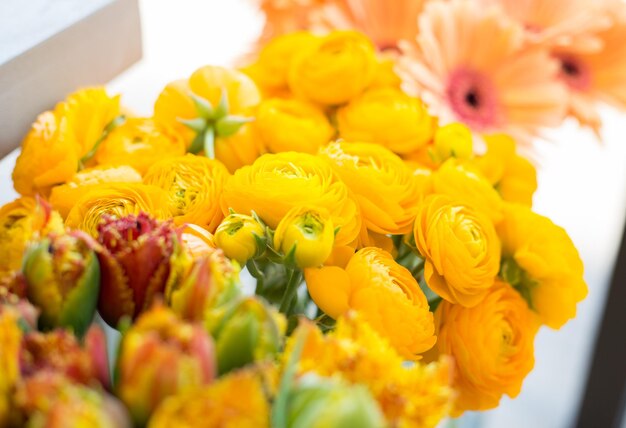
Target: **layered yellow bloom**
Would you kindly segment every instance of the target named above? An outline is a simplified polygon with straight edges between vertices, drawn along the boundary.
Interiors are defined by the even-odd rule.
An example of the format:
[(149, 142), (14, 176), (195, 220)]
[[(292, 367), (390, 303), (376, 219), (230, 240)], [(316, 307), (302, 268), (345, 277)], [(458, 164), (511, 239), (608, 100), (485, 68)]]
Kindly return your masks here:
[(443, 163), (439, 169), (432, 174), (432, 185), (434, 193), (447, 195), (460, 203), (474, 208), (486, 215), (495, 223), (499, 222), (502, 218), (502, 211), (503, 205), (502, 198), (492, 186), (490, 182), (477, 171), (469, 165), (465, 165), (454, 159), (449, 159)]
[(9, 400), (12, 394), (12, 390), (19, 378), (19, 369), (20, 345), (22, 337), (21, 331), (18, 325), (18, 314), (12, 310), (0, 308), (0, 348), (2, 351), (0, 353), (0, 426), (4, 426), (8, 424)]
[(335, 31), (311, 44), (303, 47), (291, 62), (288, 74), (288, 84), (294, 94), (324, 105), (335, 105), (342, 104), (359, 95), (373, 82), (377, 69), (377, 63), (374, 46), (364, 35), (353, 31)]
[(22, 197), (0, 207), (0, 277), (19, 270), (22, 265), (22, 259), (29, 242), (39, 233), (44, 236), (50, 232), (62, 232), (64, 228), (62, 220), (57, 212), (52, 212), (44, 205), (29, 197)]
[(388, 423), (392, 426), (426, 428), (435, 426), (449, 411), (453, 394), (451, 386), (452, 379), (449, 361), (445, 359), (439, 362), (428, 364), (416, 363), (410, 366), (404, 365), (404, 358), (381, 336), (359, 317), (354, 312), (338, 319), (335, 330), (326, 335), (309, 323), (302, 323), (293, 335), (288, 343), (284, 358), (289, 358), (296, 340), (302, 334), (307, 334), (297, 370), (301, 373), (313, 372), (326, 377), (340, 377), (350, 383), (365, 385), (377, 401)]
[(334, 242), (334, 228), (327, 210), (319, 210), (313, 207), (298, 206), (291, 209), (280, 222), (274, 234), (274, 248), (288, 255), (293, 251), (296, 265), (301, 268), (316, 267), (322, 265), (331, 254)]
[(328, 266), (304, 270), (308, 290), (315, 303), (327, 314), (336, 319), (351, 309), (359, 313), (363, 320), (389, 341), (394, 348), (405, 358), (418, 359), (420, 354), (431, 348), (435, 342), (433, 317), (424, 294), (409, 271), (397, 263), (389, 253), (374, 247), (366, 247), (355, 253), (344, 268), (337, 266)]
[(79, 198), (85, 194), (95, 186), (104, 183), (140, 183), (142, 178), (139, 172), (129, 166), (108, 166), (104, 165), (85, 169), (75, 174), (67, 183), (53, 188), (50, 197), (50, 202), (54, 209), (58, 211), (63, 217), (66, 217)]
[(440, 354), (452, 356), (456, 364), (455, 375), (455, 389), (460, 393), (455, 402), (454, 413), (458, 415), (466, 410), (486, 410), (497, 406), (503, 393), (513, 398), (519, 393), (523, 380), (533, 367), (534, 363), (533, 344), (538, 323), (525, 302), (515, 290), (507, 284), (497, 281), (493, 288), (481, 303), (471, 309), (443, 301), (436, 310), (438, 338), (436, 349)]
[(555, 224), (549, 219), (533, 212), (525, 206), (514, 204), (507, 204), (504, 211), (504, 219), (497, 228), (502, 244), (502, 276), (516, 288), (527, 301), (529, 305), (539, 316), (541, 322), (552, 328), (557, 329), (576, 316), (576, 305), (587, 296), (587, 286), (583, 277), (583, 264), (573, 243), (565, 230)]
[(323, 111), (316, 106), (303, 100), (274, 98), (263, 101), (260, 105), (256, 115), (255, 125), (264, 146), (271, 152), (297, 151), (315, 154), (322, 145), (329, 142), (335, 132)]
[(13, 175), (15, 189), (21, 194), (32, 196), (38, 193), (47, 196), (53, 186), (70, 180), (79, 167), (81, 160), (87, 162), (92, 155), (92, 151), (104, 133), (108, 125), (120, 114), (119, 97), (109, 97), (103, 88), (94, 88), (79, 91), (69, 96), (67, 100), (58, 104), (53, 112), (49, 111), (40, 114), (22, 143), (22, 150), (17, 160)]
[(230, 173), (234, 173), (239, 168), (243, 166), (252, 164), (255, 160), (267, 151), (263, 144), (256, 128), (253, 124), (246, 124), (237, 132), (231, 136), (219, 138), (215, 142), (215, 157), (225, 165)]
[(144, 118), (130, 118), (111, 132), (98, 148), (95, 157), (96, 164), (115, 166), (127, 165), (137, 170), (140, 174), (144, 174), (152, 164), (166, 157), (179, 156), (185, 154), (185, 144), (181, 139), (156, 124), (152, 119)]
[(487, 146), (486, 155), (476, 158), (473, 162), (500, 194), (505, 201), (520, 203), (531, 208), (533, 195), (537, 188), (537, 176), (535, 168), (531, 162), (516, 153), (514, 140), (509, 136), (502, 134), (483, 136)]
[(67, 118), (68, 127), (67, 130), (78, 146), (79, 150), (79, 155), (82, 157), (91, 152), (103, 135), (106, 127), (121, 113), (120, 108), (120, 99), (119, 95), (111, 97), (107, 94), (105, 89), (99, 87), (80, 90), (68, 96), (65, 102), (58, 104), (55, 108), (55, 114), (59, 117), (63, 117)]
[(232, 213), (226, 217), (218, 227), (215, 233), (215, 242), (218, 248), (222, 250), (227, 257), (238, 261), (240, 265), (244, 266), (248, 260), (261, 253), (265, 250), (265, 246), (259, 249), (259, 242), (263, 242), (265, 238), (265, 231), (262, 225), (251, 216), (242, 214)]
[(118, 218), (131, 214), (137, 215), (141, 212), (149, 213), (152, 218), (163, 219), (169, 217), (167, 194), (161, 189), (157, 187), (140, 183), (116, 183), (110, 184), (104, 184), (96, 185), (74, 203), (75, 204), (68, 214), (65, 223), (68, 227), (84, 230), (93, 236), (97, 236), (97, 228), (104, 215), (111, 215)]
[(266, 387), (260, 374), (252, 369), (244, 369), (222, 377), (208, 386), (169, 398), (158, 407), (149, 422), (148, 428), (189, 428), (201, 426), (227, 428), (262, 428), (270, 426), (270, 407), (266, 393)]
[(307, 32), (294, 32), (289, 34), (284, 35), (274, 38), (261, 49), (255, 62), (243, 71), (251, 77), (264, 92), (274, 93), (288, 90), (288, 72), (291, 61), (296, 54), (314, 43), (318, 38), (311, 33)]
[(421, 255), (425, 258), (424, 277), (429, 287), (447, 301), (469, 307), (477, 305), (485, 296), (492, 285), (500, 267), (500, 243), (493, 224), (484, 214), (443, 195), (431, 195), (425, 199), (415, 220), (414, 231), (415, 244)]
[(343, 143), (330, 143), (320, 150), (320, 156), (329, 163), (354, 194), (359, 203), (364, 225), (367, 229), (380, 234), (404, 234), (410, 231), (420, 200), (423, 196), (421, 183), (413, 174), (400, 158), (387, 149), (378, 145), (366, 143)]
[(253, 81), (246, 75), (238, 71), (216, 66), (205, 66), (195, 71), (188, 80), (179, 80), (169, 83), (160, 94), (154, 106), (154, 120), (159, 124), (173, 130), (184, 139), (188, 148), (195, 136), (194, 132), (179, 120), (194, 119), (200, 118), (200, 114), (195, 105), (192, 95), (198, 96), (209, 102), (214, 108), (218, 106), (223, 90), (227, 96), (228, 113), (238, 115), (248, 115), (253, 107), (260, 102), (260, 94)]
[(433, 138), (436, 127), (436, 119), (429, 115), (425, 105), (419, 99), (408, 96), (399, 89), (390, 87), (369, 90), (360, 96), (352, 100), (338, 111), (337, 118), (340, 137), (349, 141), (359, 141), (382, 144), (394, 152), (404, 154), (420, 149)]
[(198, 224), (206, 228), (213, 233), (223, 218), (219, 203), (222, 191), (229, 174), (221, 162), (203, 157), (189, 154), (179, 157), (164, 159), (152, 166), (144, 177), (144, 183), (162, 188), (167, 193), (169, 201), (167, 208), (176, 224), (191, 223)]
[(15, 189), (19, 193), (26, 196), (33, 196), (37, 194), (48, 196), (52, 187), (70, 180), (79, 167), (79, 154), (77, 146), (68, 135), (68, 124), (66, 119), (57, 117), (53, 112), (48, 111), (39, 115), (22, 143), (21, 152), (16, 161), (12, 176)]
[(330, 165), (320, 158), (309, 154), (290, 152), (283, 153), (263, 155), (252, 164), (236, 171), (226, 184), (222, 196), (222, 210), (226, 215), (231, 207), (237, 213), (249, 213), (254, 210), (268, 226), (274, 229), (291, 208), (295, 206), (308, 205), (327, 209), (331, 217), (333, 225), (340, 228), (335, 241), (337, 246), (350, 243), (356, 239), (361, 226), (357, 203), (352, 199), (347, 186), (335, 175)]

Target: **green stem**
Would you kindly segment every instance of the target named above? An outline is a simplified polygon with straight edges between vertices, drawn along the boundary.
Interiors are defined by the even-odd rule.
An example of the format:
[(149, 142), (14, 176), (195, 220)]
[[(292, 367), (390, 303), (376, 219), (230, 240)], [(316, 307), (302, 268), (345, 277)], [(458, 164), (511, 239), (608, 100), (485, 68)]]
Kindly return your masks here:
[(98, 149), (102, 142), (106, 139), (110, 132), (125, 122), (125, 115), (119, 115), (110, 122), (104, 129), (102, 133), (89, 152), (82, 157), (79, 162), (80, 169), (84, 168), (85, 164), (94, 157)]
[(255, 294), (261, 295), (262, 291), (264, 287), (265, 276), (263, 272), (259, 270), (255, 260), (253, 258), (247, 262), (246, 266), (251, 275), (258, 281), (255, 288)]
[(300, 275), (297, 269), (289, 269), (289, 278), (280, 304), (279, 311), (284, 314), (289, 315), (289, 310), (293, 308), (291, 302), (296, 295), (298, 287), (300, 283)]

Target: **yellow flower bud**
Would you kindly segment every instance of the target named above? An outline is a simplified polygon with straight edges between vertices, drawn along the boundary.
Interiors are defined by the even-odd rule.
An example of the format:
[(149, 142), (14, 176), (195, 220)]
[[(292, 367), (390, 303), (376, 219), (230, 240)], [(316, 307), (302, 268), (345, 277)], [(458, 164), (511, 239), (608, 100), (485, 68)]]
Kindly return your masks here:
[(363, 92), (373, 81), (377, 68), (377, 61), (375, 55), (375, 50), (370, 40), (360, 33), (352, 31), (334, 31), (303, 49), (295, 56), (290, 65), (288, 77), (289, 87), (295, 94), (324, 105), (335, 105), (344, 103)]
[(442, 162), (450, 157), (454, 157), (458, 159), (469, 159), (472, 155), (472, 135), (470, 129), (466, 126), (460, 123), (451, 123), (437, 129), (434, 138), (434, 155), (437, 161)]
[(255, 63), (250, 66), (243, 71), (251, 77), (259, 87), (266, 91), (275, 91), (287, 89), (287, 81), (289, 66), (293, 57), (300, 51), (315, 42), (319, 38), (308, 32), (294, 32), (273, 39), (262, 48)]
[(519, 203), (531, 207), (533, 195), (537, 188), (537, 174), (535, 168), (531, 162), (516, 153), (515, 140), (505, 134), (482, 136), (487, 146), (487, 152), (482, 156), (475, 159), (473, 163), (483, 174), (506, 201)]
[(218, 227), (214, 236), (214, 241), (217, 247), (221, 249), (228, 258), (236, 260), (243, 266), (250, 259), (262, 252), (265, 249), (259, 247), (259, 240), (265, 239), (265, 232), (263, 226), (252, 217), (247, 215), (233, 213), (226, 217)]
[(334, 232), (331, 218), (328, 213), (314, 208), (300, 206), (292, 208), (280, 222), (275, 232), (274, 239), (274, 247), (287, 255), (294, 251), (295, 262), (298, 267), (303, 268), (320, 266), (331, 254), (334, 242)]
[(261, 140), (270, 152), (297, 151), (315, 154), (319, 147), (329, 142), (335, 132), (323, 111), (314, 105), (302, 100), (273, 98), (262, 102), (258, 110), (255, 125), (258, 130)]
[(436, 127), (436, 119), (430, 116), (424, 104), (418, 99), (407, 95), (399, 89), (388, 87), (369, 90), (353, 100), (338, 111), (337, 118), (340, 136), (349, 141), (358, 141), (381, 144), (397, 153), (406, 154), (421, 148), (431, 140)]

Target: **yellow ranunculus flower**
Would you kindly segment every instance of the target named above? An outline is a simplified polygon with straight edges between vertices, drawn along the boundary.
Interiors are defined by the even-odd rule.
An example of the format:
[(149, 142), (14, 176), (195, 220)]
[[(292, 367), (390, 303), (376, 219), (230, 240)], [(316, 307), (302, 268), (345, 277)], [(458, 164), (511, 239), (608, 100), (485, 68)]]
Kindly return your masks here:
[(0, 278), (6, 275), (21, 269), (23, 255), (29, 243), (37, 234), (46, 235), (51, 232), (60, 233), (64, 231), (63, 221), (57, 212), (50, 211), (48, 206), (43, 202), (38, 203), (35, 199), (28, 197), (22, 197), (0, 207)]
[(473, 308), (468, 308), (443, 301), (438, 307), (435, 314), (438, 336), (436, 351), (442, 355), (451, 355), (455, 362), (455, 388), (459, 394), (456, 400), (453, 414), (458, 415), (467, 410), (484, 410), (496, 407), (502, 395), (506, 394), (512, 398), (518, 395), (523, 381), (534, 365), (533, 343), (538, 324), (535, 318), (523, 299), (507, 284), (498, 281), (483, 301)]
[(434, 193), (447, 195), (460, 203), (474, 208), (486, 215), (495, 223), (499, 222), (502, 218), (503, 200), (487, 179), (469, 165), (460, 164), (456, 159), (449, 159), (443, 163), (439, 169), (432, 174), (432, 185)]
[(452, 157), (464, 160), (468, 159), (473, 155), (472, 140), (472, 134), (470, 129), (465, 125), (461, 123), (450, 123), (437, 129), (434, 136), (433, 156), (437, 162), (442, 162)]
[(552, 328), (557, 329), (576, 316), (576, 304), (585, 298), (588, 291), (583, 276), (583, 264), (573, 243), (565, 230), (555, 224), (549, 219), (533, 212), (527, 207), (516, 204), (506, 204), (504, 212), (504, 219), (496, 228), (502, 242), (502, 268), (501, 275), (524, 296), (530, 306), (539, 316), (541, 322)]
[(70, 179), (78, 169), (79, 159), (79, 153), (78, 148), (71, 138), (67, 136), (67, 120), (63, 118), (59, 119), (53, 112), (48, 111), (39, 115), (36, 121), (32, 124), (31, 129), (23, 141), (21, 152), (16, 161), (12, 176), (16, 191), (25, 196), (33, 196), (37, 194), (48, 196), (52, 187), (65, 182)]
[(216, 230), (214, 239), (217, 247), (221, 249), (227, 257), (238, 261), (241, 266), (245, 266), (246, 262), (250, 259), (264, 251), (265, 247), (259, 249), (259, 240), (265, 240), (265, 231), (261, 224), (255, 220), (252, 216), (242, 214), (232, 213), (223, 220)]
[(140, 183), (142, 178), (139, 172), (129, 166), (99, 166), (85, 169), (75, 174), (67, 183), (53, 188), (50, 197), (50, 202), (53, 208), (56, 210), (65, 218), (80, 197), (86, 193), (95, 185), (106, 183)]
[(79, 167), (81, 160), (88, 161), (92, 151), (104, 133), (106, 128), (120, 113), (119, 96), (109, 97), (103, 88), (93, 88), (79, 91), (69, 96), (66, 101), (57, 104), (53, 112), (44, 112), (38, 117), (22, 144), (22, 151), (17, 160), (13, 175), (15, 189), (22, 195), (33, 196), (38, 193), (47, 197), (52, 187), (70, 180)]
[(367, 229), (380, 234), (403, 234), (410, 232), (418, 207), (418, 203), (423, 196), (420, 182), (400, 158), (384, 147), (375, 144), (336, 142), (320, 149), (320, 156), (329, 163), (354, 194), (359, 203), (364, 225)]
[(215, 141), (215, 157), (225, 165), (231, 174), (235, 172), (240, 167), (251, 164), (259, 157), (267, 151), (262, 143), (256, 127), (252, 124), (246, 124), (237, 132), (231, 136), (220, 138)]
[(399, 89), (401, 88), (402, 80), (395, 71), (396, 62), (392, 56), (385, 56), (383, 52), (383, 57), (379, 59), (376, 74), (369, 88), (394, 88)]
[(198, 96), (209, 102), (213, 108), (217, 108), (224, 90), (228, 100), (228, 114), (241, 115), (249, 115), (251, 109), (260, 102), (260, 94), (253, 81), (243, 73), (222, 67), (216, 66), (205, 66), (195, 71), (188, 80), (179, 80), (169, 83), (158, 97), (154, 107), (154, 119), (158, 124), (174, 131), (181, 136), (189, 148), (196, 134), (179, 120), (200, 119), (200, 114), (195, 106), (192, 95)]
[(83, 230), (93, 236), (97, 236), (97, 228), (103, 216), (108, 215), (120, 218), (130, 214), (138, 215), (141, 211), (147, 213), (152, 217), (158, 219), (164, 219), (169, 217), (168, 206), (168, 198), (166, 193), (158, 187), (141, 183), (103, 183), (95, 186), (78, 199), (66, 218), (65, 224), (69, 227)]
[(105, 89), (99, 87), (80, 90), (68, 96), (65, 102), (59, 103), (55, 108), (55, 114), (59, 117), (63, 117), (67, 118), (68, 128), (66, 129), (79, 147), (79, 155), (83, 157), (93, 150), (102, 136), (105, 129), (114, 119), (120, 115), (120, 95), (111, 97), (107, 94)]
[(391, 426), (405, 427), (434, 427), (449, 411), (453, 399), (451, 363), (448, 359), (426, 365), (420, 362), (408, 366), (404, 364), (404, 358), (391, 346), (387, 340), (373, 329), (357, 313), (350, 313), (337, 319), (336, 329), (325, 335), (311, 323), (303, 321), (288, 341), (284, 356), (285, 360), (290, 357), (296, 341), (303, 334), (307, 334), (298, 365), (298, 371), (302, 373), (313, 372), (325, 377), (339, 377), (347, 382), (366, 386), (381, 407), (386, 419)]
[(397, 351), (405, 358), (418, 359), (420, 354), (431, 348), (435, 342), (433, 317), (424, 294), (410, 272), (396, 262), (390, 254), (376, 247), (366, 247), (355, 253), (344, 268), (333, 266), (305, 269), (305, 277), (308, 290), (315, 303), (327, 314), (335, 319), (351, 309), (356, 311), (371, 327), (388, 340)]
[(279, 223), (274, 235), (274, 247), (287, 255), (293, 250), (296, 264), (300, 269), (321, 266), (331, 254), (334, 242), (334, 230), (332, 221), (327, 211), (305, 206), (296, 206), (291, 209)]
[(352, 31), (335, 31), (305, 47), (295, 56), (291, 62), (288, 74), (288, 80), (289, 86), (293, 93), (314, 102), (326, 105), (335, 105), (342, 104), (359, 95), (373, 82), (377, 69), (377, 61), (375, 55), (375, 50), (370, 40), (360, 33)]
[(121, 125), (112, 131), (101, 144), (96, 152), (95, 159), (97, 164), (115, 166), (127, 165), (132, 167), (143, 175), (152, 164), (166, 157), (179, 156), (185, 154), (185, 145), (181, 138), (157, 126), (152, 119), (144, 118), (129, 118)]
[(14, 394), (13, 389), (20, 376), (20, 347), (22, 336), (21, 330), (18, 323), (19, 318), (17, 313), (9, 308), (0, 308), (0, 348), (2, 351), (0, 353), (0, 426), (8, 426), (9, 420), (9, 411), (11, 396)]
[(254, 124), (265, 147), (271, 152), (297, 151), (315, 154), (321, 146), (329, 142), (335, 132), (323, 111), (316, 106), (302, 100), (273, 98), (263, 101), (259, 106)]
[(502, 134), (483, 136), (487, 146), (486, 155), (476, 158), (473, 162), (500, 194), (505, 201), (520, 203), (531, 208), (533, 195), (537, 188), (537, 176), (535, 168), (531, 162), (516, 153), (514, 140), (509, 136)]
[(287, 90), (288, 70), (294, 55), (313, 44), (318, 38), (311, 33), (302, 31), (287, 34), (274, 38), (261, 49), (255, 62), (243, 71), (251, 77), (263, 91), (267, 91), (271, 92)]
[(194, 428), (200, 426), (230, 428), (270, 428), (270, 408), (266, 385), (262, 375), (252, 367), (234, 372), (221, 377), (210, 385), (168, 398), (156, 409), (149, 422), (148, 428), (169, 428), (173, 427), (188, 428)]
[(351, 100), (348, 104), (340, 109), (337, 114), (338, 127), (341, 138), (350, 141), (359, 141), (382, 144), (394, 152), (404, 154), (417, 150), (427, 144), (433, 137), (436, 127), (437, 120), (429, 115), (425, 105), (418, 99), (407, 95), (399, 89), (388, 87), (369, 90), (360, 96)]
[(227, 170), (221, 162), (203, 157), (188, 154), (180, 157), (164, 159), (150, 167), (144, 178), (144, 183), (162, 188), (167, 193), (169, 200), (167, 207), (176, 224), (193, 223), (207, 228), (210, 232), (214, 232), (223, 218), (219, 203), (223, 187), (229, 175)]
[(418, 250), (425, 259), (424, 276), (429, 287), (447, 301), (469, 307), (477, 305), (485, 297), (493, 283), (500, 266), (500, 243), (492, 222), (482, 213), (443, 195), (431, 195), (424, 200), (416, 217), (414, 228), (414, 239)]
[(239, 213), (249, 213), (254, 210), (270, 228), (275, 229), (280, 221), (293, 206), (307, 205), (328, 210), (334, 226), (340, 228), (336, 238), (336, 245), (344, 245), (353, 242), (358, 236), (361, 224), (357, 203), (352, 198), (348, 188), (335, 174), (330, 165), (320, 158), (310, 154), (291, 152), (284, 152), (277, 154), (267, 154), (262, 156), (251, 165), (238, 169), (225, 185), (222, 195), (222, 211), (227, 215), (230, 208)]

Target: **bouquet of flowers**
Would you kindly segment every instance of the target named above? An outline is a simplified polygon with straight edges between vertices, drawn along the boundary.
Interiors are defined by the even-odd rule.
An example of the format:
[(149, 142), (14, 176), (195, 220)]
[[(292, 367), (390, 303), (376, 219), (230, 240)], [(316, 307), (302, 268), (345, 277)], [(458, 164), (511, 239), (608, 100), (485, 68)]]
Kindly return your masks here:
[[(588, 294), (580, 258), (566, 231), (532, 210), (532, 198), (537, 186), (535, 166), (520, 154), (515, 141), (563, 116), (569, 99), (554, 67), (555, 50), (587, 41), (585, 55), (602, 55), (603, 36), (619, 27), (595, 16), (575, 35), (556, 25), (528, 33), (504, 13), (514, 14), (513, 2), (478, 10), (465, 1), (414, 3), (413, 20), (420, 11), (418, 45), (396, 52), (380, 52), (418, 29), (383, 26), (381, 39), (350, 30), (284, 32), (283, 20), (267, 20), (273, 38), (239, 70), (204, 65), (187, 78), (168, 83), (156, 100), (152, 117), (135, 117), (102, 88), (81, 89), (38, 117), (25, 139), (13, 172), (14, 188), (23, 196), (0, 209), (0, 426), (418, 427), (433, 427), (446, 417), (496, 407), (504, 394), (515, 398), (534, 363), (533, 340), (540, 326), (558, 329), (576, 315), (576, 305)], [(352, 1), (265, 2), (303, 29), (316, 17), (352, 17), (355, 28), (368, 22)], [(435, 87), (444, 92), (451, 114), (424, 102)], [(121, 332), (119, 345), (107, 348), (105, 330)], [(448, 73), (448, 88), (426, 71)], [(492, 37), (492, 52), (480, 44), (479, 35)], [(386, 30), (410, 31), (388, 39)], [(397, 4), (410, 4), (388, 1), (390, 19)], [(409, 89), (418, 87), (425, 91), (420, 99)]]

